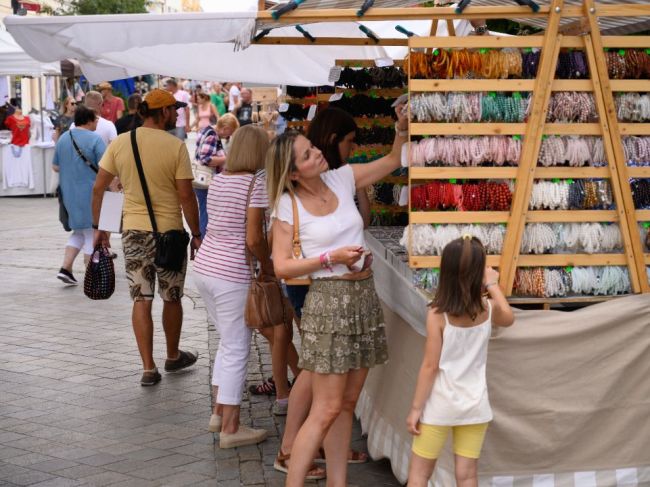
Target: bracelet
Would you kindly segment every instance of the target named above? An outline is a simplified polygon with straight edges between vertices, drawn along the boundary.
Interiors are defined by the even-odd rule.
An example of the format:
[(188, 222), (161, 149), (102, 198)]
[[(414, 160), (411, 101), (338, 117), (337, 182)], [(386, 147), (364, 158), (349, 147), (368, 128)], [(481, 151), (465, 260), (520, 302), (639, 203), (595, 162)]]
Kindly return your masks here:
[(100, 230), (99, 229), (97, 224), (92, 224), (91, 227), (96, 230)]
[(200, 233), (196, 234), (192, 233), (192, 237), (197, 238), (201, 238), (201, 234)]
[(329, 270), (331, 272), (333, 272), (332, 263), (330, 252), (325, 252), (320, 255), (319, 259), (320, 259), (321, 268)]
[(492, 286), (497, 285), (498, 285), (498, 282), (494, 281), (495, 282), (491, 282), (485, 285), (486, 290), (487, 289)]
[(396, 135), (398, 135), (400, 137), (407, 137), (408, 135), (408, 130), (400, 130), (397, 123), (395, 125), (395, 129)]

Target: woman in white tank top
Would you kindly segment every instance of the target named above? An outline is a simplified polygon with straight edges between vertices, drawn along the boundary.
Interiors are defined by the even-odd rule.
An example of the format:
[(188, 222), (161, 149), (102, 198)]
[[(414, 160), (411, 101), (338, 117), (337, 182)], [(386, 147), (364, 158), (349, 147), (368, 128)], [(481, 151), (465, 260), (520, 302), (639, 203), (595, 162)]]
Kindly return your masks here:
[[(477, 464), (488, 422), (493, 419), (489, 402), (486, 375), (487, 350), (492, 326), (509, 326), (515, 321), (512, 311), (498, 284), (498, 273), (486, 265), (485, 249), (477, 238), (466, 235), (449, 243), (442, 252), (439, 285), (427, 317), (427, 341), (411, 410), (407, 419), (407, 428), (414, 435), (408, 487), (426, 487), (449, 432), (453, 431), (453, 449), (455, 456), (455, 472), (457, 485), (464, 487), (478, 487)], [(487, 299), (482, 296), (485, 291), (488, 295)]]

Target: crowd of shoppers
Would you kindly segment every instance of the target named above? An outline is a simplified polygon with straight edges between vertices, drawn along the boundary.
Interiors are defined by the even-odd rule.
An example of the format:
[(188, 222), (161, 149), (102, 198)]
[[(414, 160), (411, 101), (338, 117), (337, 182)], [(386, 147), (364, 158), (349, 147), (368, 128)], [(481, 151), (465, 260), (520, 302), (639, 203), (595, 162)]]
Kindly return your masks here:
[[(259, 330), (271, 347), (273, 377), (249, 390), (254, 394), (276, 394), (272, 413), (288, 417), (274, 466), (287, 474), (286, 486), (301, 486), (308, 480), (327, 477), (329, 486), (346, 486), (347, 464), (367, 462), (367, 455), (350, 449), (353, 413), (369, 369), (388, 360), (384, 321), (372, 276), (372, 259), (362, 235), (371, 215), (366, 188), (399, 168), (407, 125), (403, 106), (397, 107), (396, 137), (390, 154), (368, 164), (346, 164), (354, 148), (357, 127), (352, 116), (336, 107), (320, 110), (305, 136), (293, 131), (271, 138), (267, 130), (255, 124), (252, 91), (238, 83), (214, 84), (206, 91), (197, 85), (190, 94), (170, 78), (163, 89), (153, 89), (144, 97), (131, 95), (124, 116), (108, 82), (99, 86), (101, 93), (89, 91), (82, 106), (68, 98), (61, 113), (75, 124), (60, 124), (54, 165), (60, 172), (63, 199), (73, 232), (66, 247), (64, 261), (57, 278), (72, 284), (72, 263), (80, 251), (90, 256), (94, 245), (110, 246), (109, 235), (97, 228), (103, 194), (117, 177), (125, 194), (122, 241), (133, 309), (132, 323), (143, 366), (141, 386), (155, 386), (162, 378), (153, 357), (152, 305), (156, 283), (163, 302), (162, 318), (167, 347), (165, 372), (174, 372), (195, 364), (198, 354), (179, 349), (182, 322), (182, 298), (187, 265), (187, 254), (180, 270), (171, 271), (156, 264), (155, 217), (158, 232), (182, 231), (185, 223), (191, 231), (190, 258), (195, 257), (193, 277), (205, 304), (210, 323), (219, 330), (220, 339), (212, 373), (213, 403), (208, 430), (219, 434), (219, 448), (230, 448), (264, 442), (269, 432), (243, 425), (240, 418), (252, 332), (246, 324), (245, 313), (251, 280), (257, 272), (269, 279), (310, 278), (310, 284), (285, 286), (302, 339), (299, 354), (292, 343), (292, 328), (283, 323)], [(427, 348), (407, 424), (415, 438), (409, 485), (425, 485), (432, 473), (440, 448), (450, 429), (458, 439), (456, 473), (459, 484), (476, 486), (478, 457), (491, 414), (485, 388), (485, 355), (491, 326), (509, 326), (513, 316), (497, 284), (498, 274), (485, 266), (485, 249), (468, 235), (451, 243), (442, 255), (439, 292), (429, 313)], [(210, 170), (209, 188), (197, 187), (185, 141), (189, 129), (197, 130), (194, 163)], [(441, 410), (435, 405), (469, 389), (479, 402)], [(472, 371), (472, 381), (446, 371), (454, 368)], [(469, 417), (469, 409), (480, 411), (480, 423)], [(326, 471), (313, 462), (318, 459), (326, 461)], [(150, 191), (145, 197), (143, 178)]]

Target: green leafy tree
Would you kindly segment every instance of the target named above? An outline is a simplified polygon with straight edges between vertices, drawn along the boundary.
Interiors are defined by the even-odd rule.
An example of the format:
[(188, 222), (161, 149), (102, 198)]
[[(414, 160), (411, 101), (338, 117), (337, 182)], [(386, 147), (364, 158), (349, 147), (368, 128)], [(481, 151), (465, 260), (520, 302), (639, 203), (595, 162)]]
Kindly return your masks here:
[(150, 0), (74, 0), (64, 5), (62, 1), (58, 8), (48, 9), (50, 14), (55, 15), (87, 15), (110, 14), (141, 13), (146, 13)]

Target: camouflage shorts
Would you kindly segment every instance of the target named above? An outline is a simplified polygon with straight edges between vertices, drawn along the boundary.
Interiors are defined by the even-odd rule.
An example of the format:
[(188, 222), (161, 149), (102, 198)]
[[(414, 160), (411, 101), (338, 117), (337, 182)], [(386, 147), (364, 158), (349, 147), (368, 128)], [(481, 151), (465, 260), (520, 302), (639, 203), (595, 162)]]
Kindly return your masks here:
[(159, 294), (164, 301), (179, 301), (183, 295), (186, 267), (186, 261), (181, 272), (171, 271), (158, 267), (154, 264), (155, 250), (155, 241), (153, 232), (134, 230), (127, 230), (122, 235), (122, 244), (125, 257), (126, 272), (131, 297), (134, 301), (153, 300), (155, 288), (156, 275), (158, 279)]

